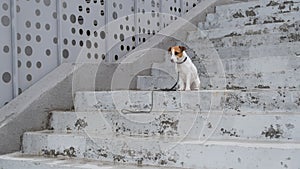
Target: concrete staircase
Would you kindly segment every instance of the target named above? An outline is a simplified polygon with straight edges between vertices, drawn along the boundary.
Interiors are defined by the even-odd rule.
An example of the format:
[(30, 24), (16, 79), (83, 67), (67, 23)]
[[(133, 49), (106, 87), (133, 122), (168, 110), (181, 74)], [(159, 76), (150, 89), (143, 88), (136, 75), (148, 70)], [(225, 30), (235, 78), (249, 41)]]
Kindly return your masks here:
[[(199, 24), (199, 30), (194, 32), (190, 32), (185, 44), (191, 51), (189, 54), (199, 69), (202, 89), (256, 89), (260, 88), (277, 89), (299, 89), (299, 73), (300, 50), (298, 47), (300, 43), (299, 28), (300, 30), (300, 18), (299, 11), (300, 5), (299, 1), (271, 1), (262, 0), (218, 6), (216, 8), (216, 13), (208, 14), (206, 22)], [(143, 76), (138, 78), (138, 89), (143, 90), (149, 90), (170, 87), (176, 82), (176, 75), (174, 75), (174, 66), (169, 61), (168, 55), (166, 59), (165, 63), (157, 63), (153, 65), (154, 68), (150, 76)], [(220, 60), (223, 73), (214, 72), (215, 62), (216, 58)], [(157, 73), (157, 69), (163, 70), (164, 74)], [(218, 55), (213, 58), (212, 55)]]
[[(30, 169), (68, 169), (74, 168), (82, 169), (91, 168), (96, 169), (177, 168), (214, 169), (267, 168), (282, 169), (287, 168), (300, 169), (300, 116), (299, 112), (300, 100), (299, 80), (300, 75), (299, 24), (300, 14), (299, 9), (300, 1), (259, 1), (217, 6), (216, 13), (207, 15), (207, 22), (199, 24), (199, 31), (190, 32), (186, 44), (190, 48), (189, 53), (199, 69), (202, 84), (202, 90), (185, 92), (141, 91), (125, 91), (77, 92), (74, 101), (75, 111), (54, 111), (50, 113), (48, 131), (26, 132), (23, 137), (22, 152), (0, 156), (0, 169), (17, 169), (21, 168)], [(161, 88), (167, 88), (173, 85), (177, 77), (172, 65), (166, 55), (166, 62), (153, 64), (151, 76), (138, 77), (138, 89), (143, 90), (149, 90)], [(216, 53), (222, 66), (215, 65)], [(222, 72), (215, 67), (222, 68)]]

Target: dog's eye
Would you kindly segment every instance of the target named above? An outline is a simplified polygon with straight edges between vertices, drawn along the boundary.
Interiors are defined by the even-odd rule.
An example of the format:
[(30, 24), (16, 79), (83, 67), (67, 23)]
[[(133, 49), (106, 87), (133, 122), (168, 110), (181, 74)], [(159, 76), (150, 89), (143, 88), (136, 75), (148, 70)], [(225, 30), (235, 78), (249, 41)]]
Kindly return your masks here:
[(175, 52), (175, 55), (178, 55), (179, 53), (180, 52)]

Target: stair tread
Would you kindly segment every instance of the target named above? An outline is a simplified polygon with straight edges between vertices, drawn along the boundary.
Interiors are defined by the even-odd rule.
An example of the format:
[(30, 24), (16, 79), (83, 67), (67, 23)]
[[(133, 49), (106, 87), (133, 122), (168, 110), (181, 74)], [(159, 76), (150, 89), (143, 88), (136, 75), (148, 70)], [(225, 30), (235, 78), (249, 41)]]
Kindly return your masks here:
[(107, 162), (102, 162), (98, 160), (83, 159), (73, 158), (60, 157), (56, 158), (49, 158), (41, 156), (35, 156), (23, 154), (20, 152), (15, 152), (17, 153), (13, 153), (0, 156), (0, 163), (4, 163), (1, 165), (2, 169), (11, 169), (11, 167), (16, 166), (16, 168), (23, 166), (22, 167), (22, 168), (27, 165), (31, 164), (32, 162), (31, 167), (37, 167), (33, 169), (38, 169), (47, 167), (55, 169), (89, 169), (155, 169), (159, 168), (163, 169), (163, 168), (167, 169), (170, 167), (154, 166), (139, 166), (135, 165), (111, 163)]

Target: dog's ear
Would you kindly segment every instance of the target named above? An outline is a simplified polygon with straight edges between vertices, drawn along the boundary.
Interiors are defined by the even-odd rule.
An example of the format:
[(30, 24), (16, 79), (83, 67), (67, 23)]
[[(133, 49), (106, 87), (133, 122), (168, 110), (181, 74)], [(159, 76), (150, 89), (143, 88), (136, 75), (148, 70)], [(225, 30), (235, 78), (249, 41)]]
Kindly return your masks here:
[(169, 47), (168, 52), (171, 52), (172, 47)]
[(185, 51), (186, 49), (187, 48), (183, 46), (179, 46), (179, 47), (181, 51)]

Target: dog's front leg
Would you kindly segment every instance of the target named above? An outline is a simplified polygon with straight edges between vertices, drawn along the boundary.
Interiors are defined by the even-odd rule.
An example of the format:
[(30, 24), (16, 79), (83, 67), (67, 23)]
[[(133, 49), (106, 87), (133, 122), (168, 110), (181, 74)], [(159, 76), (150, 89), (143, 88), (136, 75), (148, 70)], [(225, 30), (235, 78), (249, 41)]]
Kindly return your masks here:
[(179, 91), (183, 91), (185, 87), (184, 85), (184, 81), (179, 77), (178, 82), (179, 88), (178, 89)]
[(186, 91), (190, 91), (191, 89), (191, 75), (189, 72), (186, 77), (186, 84), (185, 89)]

